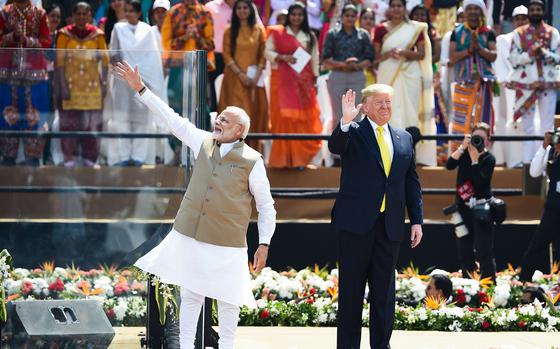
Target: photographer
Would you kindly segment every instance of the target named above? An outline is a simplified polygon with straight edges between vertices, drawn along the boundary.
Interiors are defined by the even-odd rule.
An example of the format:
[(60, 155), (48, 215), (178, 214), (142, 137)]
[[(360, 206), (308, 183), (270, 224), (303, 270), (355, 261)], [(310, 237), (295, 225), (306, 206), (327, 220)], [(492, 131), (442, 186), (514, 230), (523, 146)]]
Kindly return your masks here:
[(560, 195), (560, 161), (558, 161), (560, 156), (560, 127), (554, 132), (547, 132), (544, 136), (543, 143), (533, 158), (530, 167), (530, 175), (533, 177), (540, 177), (545, 171), (549, 178), (549, 188), (545, 203), (545, 208), (541, 220), (525, 254), (522, 261), (520, 277), (520, 281), (532, 281), (532, 276), (535, 270), (535, 262), (539, 260), (541, 255), (546, 254), (548, 244), (554, 240), (560, 237)]
[(472, 130), (471, 135), (465, 135), (463, 142), (457, 150), (453, 152), (446, 165), (447, 170), (453, 170), (458, 167), (456, 186), (457, 187), (456, 202), (458, 212), (461, 216), (464, 225), (461, 230), (456, 229), (457, 245), (462, 272), (464, 277), (468, 277), (472, 272), (477, 270), (476, 259), (480, 264), (480, 271), (483, 277), (490, 277), (495, 280), (496, 268), (493, 249), (494, 239), (494, 229), (489, 207), (486, 201), (492, 197), (491, 182), (496, 160), (494, 156), (487, 150), (490, 136), (490, 126), (485, 123), (477, 123)]

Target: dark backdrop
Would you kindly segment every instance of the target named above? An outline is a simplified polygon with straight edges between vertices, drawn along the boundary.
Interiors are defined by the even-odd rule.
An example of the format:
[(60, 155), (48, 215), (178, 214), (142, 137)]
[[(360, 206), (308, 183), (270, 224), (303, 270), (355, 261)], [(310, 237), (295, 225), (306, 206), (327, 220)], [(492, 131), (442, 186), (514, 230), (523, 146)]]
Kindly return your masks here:
[[(164, 234), (170, 229), (170, 225), (121, 222), (117, 223), (0, 223), (0, 249), (6, 248), (12, 253), (17, 267), (35, 268), (45, 261), (54, 261), (57, 266), (75, 265), (86, 269), (96, 267), (103, 263), (123, 266), (130, 263), (123, 258), (136, 248), (136, 256), (141, 255), (145, 249), (139, 246), (151, 237)], [(316, 264), (332, 268), (336, 266), (337, 242), (336, 233), (329, 223), (279, 223), (271, 245), (268, 264), (275, 270), (282, 270), (288, 267), (302, 268)], [(442, 223), (424, 225), (424, 239), (418, 249), (410, 250), (409, 241), (404, 241), (401, 248), (398, 267), (409, 266), (410, 260), (423, 271), (433, 267), (454, 271), (458, 269), (458, 264), (453, 229), (451, 225)], [(496, 229), (495, 250), (498, 269), (506, 269), (508, 261), (517, 267), (535, 229), (535, 225), (523, 224), (506, 224)], [(251, 260), (258, 241), (256, 223), (251, 223), (248, 235), (249, 253)], [(542, 270), (548, 270), (548, 254), (543, 254), (539, 262)]]

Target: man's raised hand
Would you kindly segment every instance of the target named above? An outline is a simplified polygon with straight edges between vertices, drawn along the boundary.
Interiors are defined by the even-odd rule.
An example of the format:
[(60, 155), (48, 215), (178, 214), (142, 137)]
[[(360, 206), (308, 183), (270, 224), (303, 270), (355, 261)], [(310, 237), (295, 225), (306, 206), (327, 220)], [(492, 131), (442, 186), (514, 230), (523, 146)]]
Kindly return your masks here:
[(356, 93), (350, 89), (342, 97), (342, 123), (347, 124), (353, 121), (359, 113), (363, 104), (355, 105), (356, 97)]
[(116, 65), (112, 66), (112, 70), (115, 75), (124, 81), (133, 89), (138, 92), (144, 87), (137, 65), (133, 69), (128, 62), (124, 61), (122, 62), (118, 62)]

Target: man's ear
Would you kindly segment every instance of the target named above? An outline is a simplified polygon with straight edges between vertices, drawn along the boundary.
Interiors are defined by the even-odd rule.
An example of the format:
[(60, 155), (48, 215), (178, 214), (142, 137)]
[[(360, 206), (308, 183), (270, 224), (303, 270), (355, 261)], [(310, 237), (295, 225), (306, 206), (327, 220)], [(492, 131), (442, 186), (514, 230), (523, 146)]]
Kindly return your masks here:
[(367, 115), (369, 114), (369, 109), (368, 104), (364, 102), (362, 102), (362, 112)]

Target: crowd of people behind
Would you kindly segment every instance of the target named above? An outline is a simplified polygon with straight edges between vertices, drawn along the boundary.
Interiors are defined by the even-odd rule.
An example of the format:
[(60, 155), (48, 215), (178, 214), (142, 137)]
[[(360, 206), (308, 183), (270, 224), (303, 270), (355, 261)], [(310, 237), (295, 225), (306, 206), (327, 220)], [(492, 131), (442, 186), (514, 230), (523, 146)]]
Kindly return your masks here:
[[(392, 125), (408, 129), (416, 141), (416, 163), (431, 166), (444, 164), (460, 143), (419, 140), (420, 134), (468, 134), (474, 125), (484, 121), (493, 135), (541, 135), (552, 128), (560, 77), (556, 68), (560, 61), (560, 34), (545, 22), (545, 5), (542, 0), (494, 1), (491, 9), (481, 0), (445, 1), (361, 0), (344, 1), (330, 0), (212, 0), (202, 5), (198, 0), (181, 0), (173, 4), (166, 0), (114, 0), (97, 2), (10, 0), (0, 9), (0, 110), (0, 130), (110, 131), (140, 133), (167, 132), (120, 81), (109, 73), (110, 65), (123, 60), (138, 66), (147, 86), (179, 113), (183, 113), (184, 51), (207, 50), (209, 75), (208, 112), (220, 112), (228, 106), (242, 107), (251, 117), (251, 132), (329, 134), (342, 117), (341, 96), (350, 88), (361, 98), (360, 91), (373, 82), (391, 85), (394, 89)], [(111, 139), (87, 138), (36, 138), (0, 137), (0, 154), (3, 165), (25, 164), (36, 166), (42, 164), (95, 166), (99, 164), (130, 166), (159, 163), (177, 164), (182, 146), (177, 140), (130, 138)], [(268, 167), (304, 168), (310, 164), (334, 164), (339, 160), (326, 154), (321, 141), (274, 140), (271, 144), (255, 140), (248, 143), (266, 154)], [(539, 142), (494, 143), (493, 150), (497, 163), (513, 167), (530, 162), (539, 147)]]

